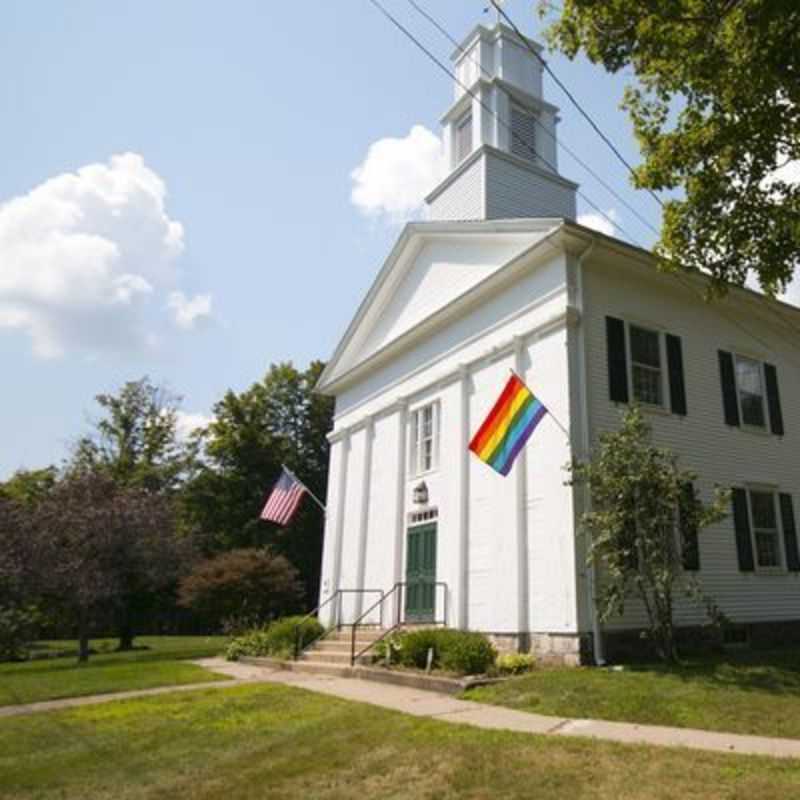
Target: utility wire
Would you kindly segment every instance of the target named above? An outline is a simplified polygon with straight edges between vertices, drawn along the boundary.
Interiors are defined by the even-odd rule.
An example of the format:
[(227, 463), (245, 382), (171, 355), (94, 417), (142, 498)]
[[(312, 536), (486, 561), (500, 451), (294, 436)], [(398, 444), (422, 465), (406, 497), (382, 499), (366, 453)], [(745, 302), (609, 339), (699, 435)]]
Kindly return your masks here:
[[(487, 104), (471, 89), (458, 78), (455, 73), (451, 70), (423, 44), (395, 17), (377, 0), (368, 0), (372, 5), (398, 29), (440, 69), (468, 95), (474, 100), (503, 127), (508, 130), (512, 137), (528, 150), (534, 158), (538, 158), (557, 175), (557, 169), (539, 154), (523, 139)], [(631, 234), (579, 189), (575, 192), (593, 209), (611, 225), (625, 235), (630, 242), (642, 246), (635, 237)]]
[[(368, 0), (372, 5), (399, 30), (439, 68), (477, 102), (515, 137), (516, 133), (500, 119), (494, 110), (485, 103), (470, 89), (464, 85), (450, 69), (427, 48), (377, 0)], [(577, 190), (578, 195), (614, 227), (624, 234), (630, 241), (644, 250), (643, 246), (619, 224), (612, 219), (597, 205), (581, 191)], [(704, 295), (685, 280), (683, 273), (686, 269), (678, 263), (667, 261), (674, 269), (670, 271), (686, 289), (695, 295), (705, 307), (709, 305)], [(732, 324), (767, 350), (772, 351), (773, 347), (744, 326), (736, 317), (727, 314), (717, 305), (716, 310)], [(771, 306), (767, 307), (784, 323), (800, 334), (800, 328), (795, 327), (780, 311)], [(557, 174), (557, 170), (530, 147), (527, 143), (517, 135), (517, 140), (535, 156), (539, 158)], [(527, 39), (522, 35), (510, 19), (506, 18), (519, 37), (527, 44)], [(791, 347), (796, 347), (796, 341), (790, 341)], [(498, 9), (502, 15), (506, 16), (502, 9)], [(490, 1), (497, 8), (495, 0)], [(532, 50), (538, 59), (542, 59)], [(604, 140), (607, 138), (600, 132)], [(796, 362), (795, 367), (800, 367)]]
[[(589, 114), (536, 50), (531, 45), (527, 37), (523, 35), (515, 23), (496, 0), (490, 0), (492, 5), (518, 36), (528, 51), (533, 55), (568, 98), (597, 134), (626, 168), (632, 177), (635, 177), (635, 171), (633, 167), (624, 157), (611, 140), (607, 137)], [(646, 190), (663, 209), (665, 204), (652, 189), (647, 189)]]
[[(658, 237), (660, 231), (653, 225), (632, 205), (627, 201), (594, 170), (571, 149), (556, 137), (554, 133), (541, 122), (536, 115), (532, 117), (536, 125), (593, 177), (601, 185)], [(491, 81), (494, 77), (484, 66), (479, 59), (475, 59), (435, 18), (414, 0), (408, 0), (409, 4), (421, 15), (429, 21), (442, 35), (483, 72)]]
[[(496, 0), (489, 0), (499, 16), (503, 18), (519, 38), (526, 48), (542, 66), (568, 98), (597, 134), (626, 168), (631, 176), (635, 176), (634, 169), (611, 140), (601, 129), (576, 98), (530, 43), (509, 15)], [(795, 333), (800, 335), (800, 326), (797, 326), (788, 319), (779, 308), (769, 305), (770, 311)], [(663, 209), (665, 203), (651, 190), (647, 188), (648, 192)], [(681, 265), (672, 264), (676, 269), (675, 274), (680, 276)], [(750, 333), (763, 346), (764, 342)], [(741, 328), (740, 322), (734, 322)]]

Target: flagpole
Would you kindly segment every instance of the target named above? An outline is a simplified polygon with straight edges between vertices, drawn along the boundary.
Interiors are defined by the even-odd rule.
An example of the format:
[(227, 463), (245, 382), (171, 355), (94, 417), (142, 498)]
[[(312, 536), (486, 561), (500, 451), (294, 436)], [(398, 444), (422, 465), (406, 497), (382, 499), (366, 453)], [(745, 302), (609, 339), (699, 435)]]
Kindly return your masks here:
[(323, 513), (327, 513), (326, 507), (308, 487), (305, 483), (298, 478), (285, 464), (282, 464), (282, 468), (296, 481), (302, 486), (309, 495), (316, 503), (322, 509)]
[[(548, 414), (565, 435), (569, 440), (570, 434), (566, 428), (546, 404), (542, 403), (547, 410)], [(514, 369), (509, 367), (510, 372), (516, 377), (530, 390), (525, 381)]]

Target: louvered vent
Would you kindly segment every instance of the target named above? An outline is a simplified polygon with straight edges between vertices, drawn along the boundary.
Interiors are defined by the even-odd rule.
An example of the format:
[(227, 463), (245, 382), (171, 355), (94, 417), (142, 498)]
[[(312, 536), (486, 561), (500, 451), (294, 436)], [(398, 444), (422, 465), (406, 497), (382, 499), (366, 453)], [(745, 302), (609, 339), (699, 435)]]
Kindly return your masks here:
[(536, 161), (536, 119), (533, 113), (516, 105), (511, 106), (511, 150), (512, 154), (532, 161)]
[(467, 114), (459, 120), (456, 126), (455, 137), (456, 162), (459, 163), (467, 157), (472, 151), (472, 118), (471, 114)]

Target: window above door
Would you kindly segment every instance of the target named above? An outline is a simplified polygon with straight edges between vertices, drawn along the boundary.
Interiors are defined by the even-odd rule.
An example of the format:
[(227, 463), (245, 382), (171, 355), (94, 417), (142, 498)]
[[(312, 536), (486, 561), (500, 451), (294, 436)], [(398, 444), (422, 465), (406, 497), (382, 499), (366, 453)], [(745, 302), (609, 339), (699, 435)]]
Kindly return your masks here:
[(421, 476), (438, 468), (439, 456), (440, 414), (440, 406), (438, 402), (433, 402), (420, 407), (411, 412), (411, 437), (410, 460), (410, 472), (411, 478)]

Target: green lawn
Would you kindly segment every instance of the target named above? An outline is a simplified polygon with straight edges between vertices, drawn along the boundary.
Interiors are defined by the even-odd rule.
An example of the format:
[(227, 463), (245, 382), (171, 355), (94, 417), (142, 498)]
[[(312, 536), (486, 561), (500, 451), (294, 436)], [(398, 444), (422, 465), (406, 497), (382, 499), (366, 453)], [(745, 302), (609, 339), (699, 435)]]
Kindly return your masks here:
[(800, 769), (796, 762), (640, 747), (482, 730), (414, 717), (281, 686), (259, 685), (216, 691), (181, 693), (0, 720), (0, 797), (17, 800), (79, 797), (85, 800), (183, 797), (287, 800), (379, 797), (384, 798), (500, 798), (646, 800), (749, 798), (767, 800), (800, 796)]
[(724, 657), (690, 660), (683, 667), (668, 669), (658, 665), (626, 666), (622, 670), (591, 668), (544, 668), (504, 683), (470, 690), (465, 696), (470, 699), (548, 715), (636, 722), (771, 736), (800, 738), (800, 650), (785, 650), (766, 653), (744, 652)]
[[(75, 657), (38, 659), (26, 662), (0, 664), (0, 706), (87, 695), (225, 679), (186, 661), (190, 659), (219, 654), (224, 647), (225, 637), (142, 637), (136, 640), (137, 650), (125, 653), (101, 652), (92, 656), (87, 664), (79, 665)], [(63, 642), (47, 642), (43, 646), (58, 651), (71, 648), (75, 643)], [(94, 649), (111, 648), (115, 643), (110, 640), (92, 641)]]

